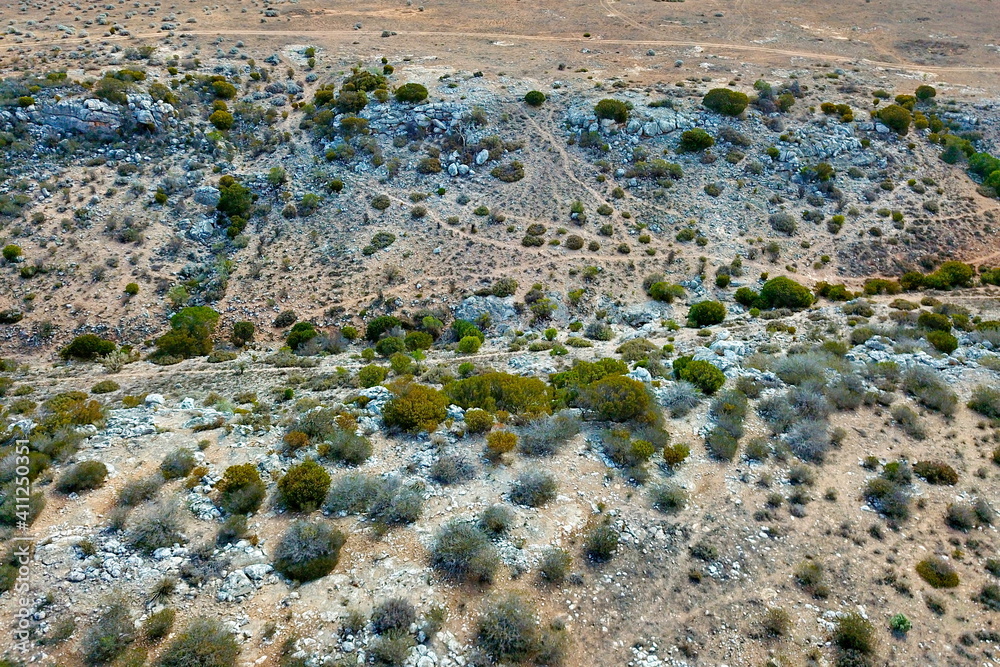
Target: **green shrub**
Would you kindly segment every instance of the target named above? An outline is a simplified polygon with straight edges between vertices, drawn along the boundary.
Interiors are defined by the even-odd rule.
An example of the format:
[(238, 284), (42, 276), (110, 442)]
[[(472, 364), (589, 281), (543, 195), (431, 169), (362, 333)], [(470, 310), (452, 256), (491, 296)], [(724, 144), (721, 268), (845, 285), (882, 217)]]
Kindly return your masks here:
[(925, 329), (947, 332), (952, 330), (952, 324), (950, 319), (945, 315), (929, 312), (921, 312), (917, 319), (917, 325)]
[(485, 433), (491, 429), (493, 424), (493, 418), (487, 411), (477, 408), (465, 411), (464, 418), (468, 432), (476, 434)]
[(128, 608), (124, 603), (116, 602), (103, 611), (96, 622), (84, 635), (81, 641), (81, 650), (84, 663), (89, 666), (105, 665), (110, 663), (123, 653), (126, 649), (135, 639), (135, 629)]
[(840, 615), (833, 633), (833, 640), (840, 653), (837, 663), (843, 667), (854, 665), (859, 667), (870, 663), (870, 658), (876, 652), (876, 634), (874, 626), (858, 612), (852, 611)]
[(478, 337), (474, 336), (465, 336), (459, 342), (457, 348), (459, 353), (468, 354), (473, 354), (478, 352), (482, 343)]
[(724, 319), (726, 315), (726, 308), (721, 302), (715, 301), (702, 301), (692, 305), (688, 314), (688, 320), (693, 326), (700, 327), (708, 326), (721, 323)]
[(670, 483), (664, 483), (653, 487), (650, 492), (650, 497), (654, 508), (666, 514), (672, 514), (680, 511), (687, 505), (687, 494), (681, 487)]
[(546, 100), (546, 96), (541, 92), (536, 90), (532, 90), (525, 94), (524, 99), (525, 103), (533, 107), (540, 107)]
[(288, 334), (286, 340), (286, 345), (293, 351), (297, 351), (300, 346), (318, 336), (319, 332), (315, 328), (313, 323), (305, 321), (301, 321), (294, 324)]
[(371, 320), (366, 326), (366, 339), (373, 343), (378, 341), (382, 335), (396, 328), (401, 327), (402, 323), (399, 319), (393, 316), (380, 316)]
[[(707, 361), (697, 361), (686, 358), (680, 358), (674, 362), (674, 368), (678, 373), (679, 379), (689, 382), (700, 390), (704, 395), (713, 395), (725, 382), (725, 376), (723, 372)], [(681, 362), (679, 372), (677, 362)]]
[(389, 371), (386, 367), (371, 364), (365, 366), (358, 371), (358, 385), (363, 388), (369, 388), (380, 384), (388, 377)]
[(651, 284), (647, 290), (648, 295), (655, 300), (668, 303), (672, 303), (675, 299), (684, 297), (685, 292), (682, 286), (675, 284), (669, 284), (663, 281), (659, 281)]
[(154, 358), (168, 357), (185, 359), (191, 357), (208, 355), (213, 349), (212, 336), (220, 316), (216, 311), (206, 306), (185, 307), (170, 318), (171, 330), (157, 339)]
[(610, 561), (617, 550), (620, 538), (618, 530), (609, 522), (605, 522), (592, 529), (587, 535), (584, 541), (584, 554), (593, 562), (601, 563)]
[(516, 448), (518, 437), (512, 432), (504, 430), (496, 430), (487, 434), (486, 439), (486, 445), (488, 454), (493, 458), (498, 458), (504, 454), (511, 452)]
[(953, 485), (957, 484), (959, 477), (957, 471), (949, 465), (939, 461), (918, 461), (913, 467), (913, 473), (919, 477), (923, 478), (927, 483), (935, 485)]
[(63, 359), (92, 360), (98, 357), (106, 356), (115, 350), (116, 344), (112, 341), (101, 338), (93, 334), (84, 334), (74, 338), (72, 342), (60, 351), (60, 355)]
[(108, 471), (106, 466), (100, 461), (85, 461), (74, 465), (64, 472), (57, 483), (56, 487), (59, 492), (66, 494), (96, 489), (104, 485)]
[(246, 514), (254, 512), (259, 508), (266, 494), (266, 486), (262, 480), (256, 467), (250, 463), (230, 466), (226, 469), (221, 480), (215, 486), (220, 495), (219, 502), (221, 507), (230, 514)]
[(481, 342), (485, 342), (485, 334), (474, 324), (465, 320), (457, 319), (452, 324), (451, 328), (455, 336), (458, 340), (471, 336), (478, 338)]
[(103, 380), (95, 384), (90, 390), (92, 394), (101, 394), (114, 392), (120, 390), (120, 385), (113, 380), (107, 379), (108, 380)]
[(400, 428), (409, 431), (432, 431), (447, 417), (448, 396), (438, 390), (419, 384), (408, 384), (398, 390), (395, 397), (386, 403), (383, 409), (383, 419), (387, 426)]
[(179, 448), (167, 454), (164, 458), (159, 467), (163, 479), (168, 481), (185, 477), (189, 474), (196, 464), (194, 454), (189, 448)]
[(337, 566), (342, 548), (346, 541), (346, 536), (327, 521), (309, 521), (299, 520), (292, 523), (281, 539), (274, 553), (273, 562), (275, 570), (289, 579), (303, 583), (320, 578), (330, 573)]
[(956, 337), (948, 332), (935, 330), (927, 333), (926, 336), (927, 341), (937, 350), (946, 354), (949, 354), (957, 349), (958, 345), (958, 341)]
[(877, 115), (878, 119), (888, 127), (900, 135), (905, 135), (908, 131), (912, 120), (912, 116), (909, 110), (897, 104), (892, 104), (878, 110)]
[(277, 485), (280, 499), (285, 506), (294, 511), (311, 512), (322, 504), (330, 485), (330, 476), (324, 468), (314, 461), (308, 460), (300, 464), (289, 468), (288, 472), (279, 480)]
[(785, 276), (780, 276), (766, 281), (760, 292), (760, 301), (764, 308), (788, 308), (794, 310), (799, 310), (809, 307), (814, 301), (812, 293), (804, 286)]
[(405, 339), (391, 336), (387, 336), (379, 340), (375, 345), (375, 350), (379, 355), (387, 358), (398, 353), (402, 353), (406, 351)]
[(921, 578), (934, 588), (953, 588), (959, 586), (959, 576), (955, 569), (948, 561), (936, 556), (932, 556), (919, 562), (916, 566), (916, 570)]
[(395, 90), (394, 95), (398, 102), (409, 103), (420, 103), (428, 97), (428, 92), (426, 87), (417, 83), (406, 83)]
[(8, 262), (12, 263), (17, 261), (22, 255), (22, 251), (21, 247), (14, 244), (9, 244), (4, 246), (2, 253), (4, 259)]
[(413, 331), (406, 334), (404, 340), (407, 350), (411, 351), (420, 350), (426, 350), (431, 348), (434, 342), (434, 338), (431, 333), (424, 331)]
[(155, 642), (166, 637), (169, 633), (173, 626), (176, 615), (175, 609), (171, 608), (165, 608), (152, 614), (143, 622), (142, 629), (143, 636), (150, 642)]
[(610, 375), (590, 384), (584, 388), (581, 398), (585, 406), (596, 414), (597, 418), (603, 421), (623, 422), (635, 419), (642, 421), (651, 421), (654, 417), (654, 403), (643, 382), (620, 375)]
[(680, 152), (699, 152), (711, 147), (715, 144), (715, 139), (704, 130), (700, 128), (683, 131), (678, 149)]
[(619, 123), (625, 123), (629, 117), (629, 110), (627, 105), (619, 100), (613, 99), (602, 99), (596, 105), (594, 111), (598, 119), (612, 119)]
[(226, 131), (232, 128), (235, 121), (234, 116), (229, 112), (225, 110), (219, 109), (210, 114), (208, 120), (215, 128), (221, 131)]
[(724, 88), (716, 88), (709, 91), (703, 98), (703, 106), (710, 110), (723, 115), (732, 116), (737, 116), (745, 110), (749, 102), (748, 96), (744, 93)]
[(499, 557), (488, 535), (475, 525), (467, 521), (453, 520), (439, 529), (436, 534), (430, 550), (430, 562), (432, 567), (450, 579), (475, 583), (491, 583), (499, 564)]
[(551, 411), (551, 396), (549, 388), (544, 381), (536, 378), (518, 376), (500, 372), (489, 372), (455, 381), (446, 385), (444, 390), (450, 400), (465, 409), (478, 408), (491, 412), (503, 410), (513, 414), (530, 413), (528, 414), (547, 413)]
[(156, 667), (235, 667), (240, 650), (233, 635), (226, 629), (220, 621), (213, 618), (199, 617), (191, 621), (166, 648), (160, 657)]

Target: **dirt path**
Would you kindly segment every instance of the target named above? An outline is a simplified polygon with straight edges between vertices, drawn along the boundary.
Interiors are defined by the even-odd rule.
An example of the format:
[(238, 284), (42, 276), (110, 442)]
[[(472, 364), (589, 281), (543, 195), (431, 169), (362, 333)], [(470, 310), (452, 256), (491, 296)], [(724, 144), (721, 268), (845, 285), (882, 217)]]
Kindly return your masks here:
[[(534, 42), (552, 42), (598, 44), (639, 47), (676, 47), (689, 48), (698, 47), (711, 50), (745, 52), (842, 62), (861, 62), (873, 67), (928, 72), (1000, 73), (1000, 67), (954, 66), (942, 66), (922, 65), (906, 61), (888, 62), (827, 53), (772, 48), (747, 44), (673, 40), (604, 39), (596, 40), (577, 37), (465, 31), (397, 31), (400, 36), (435, 38), (465, 38), (499, 40), (517, 39)], [(350, 30), (246, 30), (223, 29), (219, 30), (182, 30), (179, 34), (195, 36), (217, 36), (221, 35), (250, 36), (273, 36), (303, 38), (308, 35), (356, 39), (360, 36), (378, 37), (382, 32)], [(102, 42), (164, 38), (163, 32), (137, 33), (126, 37), (101, 37)], [(33, 46), (58, 45), (62, 46), (89, 41), (90, 37), (34, 41)], [(622, 13), (614, 11), (615, 15), (622, 19)]]

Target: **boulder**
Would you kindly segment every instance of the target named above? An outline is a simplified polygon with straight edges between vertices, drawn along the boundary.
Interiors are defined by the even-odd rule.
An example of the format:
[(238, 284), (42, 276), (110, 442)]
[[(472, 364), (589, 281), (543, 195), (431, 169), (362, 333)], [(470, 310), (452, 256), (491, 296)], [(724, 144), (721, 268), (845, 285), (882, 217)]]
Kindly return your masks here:
[(194, 201), (205, 206), (214, 208), (218, 205), (221, 196), (220, 192), (217, 188), (210, 186), (203, 186), (195, 189), (193, 196)]

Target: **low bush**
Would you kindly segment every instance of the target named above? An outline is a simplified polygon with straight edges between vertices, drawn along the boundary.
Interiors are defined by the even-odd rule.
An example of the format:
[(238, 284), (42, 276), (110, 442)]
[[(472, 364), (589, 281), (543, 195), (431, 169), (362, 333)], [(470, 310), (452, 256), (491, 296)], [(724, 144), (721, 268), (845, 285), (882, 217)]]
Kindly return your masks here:
[(438, 458), (430, 467), (429, 474), (431, 479), (443, 485), (449, 485), (469, 481), (475, 478), (476, 469), (472, 462), (460, 455), (449, 455)]
[(518, 445), (519, 452), (527, 456), (549, 456), (555, 454), (563, 444), (578, 434), (581, 428), (580, 419), (576, 415), (565, 412), (561, 412), (554, 415), (541, 417), (531, 422), (521, 430)]
[(279, 542), (273, 557), (273, 562), (275, 570), (289, 579), (305, 583), (325, 576), (335, 568), (339, 560), (341, 550), (346, 541), (346, 536), (327, 521), (308, 521), (300, 520), (292, 523)]
[(568, 574), (572, 563), (572, 557), (566, 550), (558, 548), (549, 548), (544, 553), (539, 565), (539, 573), (542, 579), (549, 582), (558, 584), (563, 582)]
[(432, 567), (450, 579), (475, 583), (491, 583), (499, 564), (499, 557), (488, 535), (475, 525), (467, 521), (453, 520), (439, 529), (434, 538), (430, 551), (430, 562)]
[(421, 84), (411, 82), (402, 85), (395, 90), (394, 95), (398, 102), (415, 104), (421, 102), (427, 98), (428, 94), (427, 88)]
[(194, 454), (190, 449), (184, 448), (178, 448), (165, 456), (159, 467), (161, 474), (166, 481), (186, 477), (196, 465)]
[(55, 486), (60, 493), (67, 494), (96, 489), (104, 485), (108, 471), (106, 465), (98, 461), (85, 461), (74, 465), (65, 471)]
[(702, 103), (705, 108), (720, 114), (728, 116), (738, 116), (745, 110), (749, 102), (748, 96), (744, 93), (726, 88), (713, 88), (703, 98)]
[(673, 367), (680, 379), (692, 385), (706, 395), (712, 395), (724, 385), (726, 379), (724, 373), (709, 362), (682, 357), (674, 361)]
[(131, 643), (135, 641), (135, 628), (128, 607), (120, 602), (115, 602), (102, 611), (96, 622), (84, 635), (81, 641), (81, 650), (83, 661), (87, 666), (96, 666), (109, 664), (125, 651)]
[(127, 481), (124, 486), (120, 489), (117, 496), (116, 505), (120, 507), (135, 507), (154, 498), (165, 480), (157, 474), (141, 478)]
[(788, 308), (794, 310), (799, 310), (810, 307), (814, 300), (812, 293), (804, 286), (785, 276), (781, 276), (768, 280), (762, 287), (760, 293), (760, 302), (764, 308)]
[(76, 337), (65, 347), (60, 352), (60, 356), (64, 359), (74, 359), (88, 361), (108, 355), (116, 349), (116, 344), (112, 341), (100, 337), (93, 334), (85, 334)]
[(96, 383), (90, 390), (92, 394), (102, 394), (114, 392), (120, 390), (120, 385), (113, 380), (108, 379)]
[(680, 486), (669, 483), (664, 483), (654, 486), (650, 491), (650, 497), (654, 508), (666, 514), (673, 514), (684, 509), (687, 503), (687, 494)]
[(700, 327), (708, 326), (721, 323), (725, 319), (726, 313), (726, 308), (722, 303), (715, 301), (702, 301), (692, 305), (688, 314), (688, 320), (693, 326)]
[(537, 615), (534, 610), (526, 601), (514, 594), (507, 595), (488, 604), (477, 622), (476, 643), (479, 649), (496, 663), (523, 663), (536, 656), (541, 648), (541, 636), (539, 631)]
[(953, 415), (957, 406), (957, 396), (940, 378), (936, 372), (923, 366), (914, 366), (905, 373), (902, 378), (902, 387), (922, 405), (931, 410), (939, 412), (947, 416)]
[(219, 504), (227, 512), (231, 514), (248, 514), (256, 511), (261, 505), (266, 494), (266, 487), (256, 467), (250, 463), (230, 466), (226, 469), (221, 480), (217, 483), (215, 488), (219, 493)]
[(479, 514), (477, 522), (478, 528), (495, 540), (507, 534), (514, 525), (515, 517), (513, 512), (505, 506), (500, 504), (495, 504), (485, 509)]
[(711, 147), (715, 144), (714, 138), (703, 129), (699, 128), (693, 128), (682, 133), (678, 148), (679, 152), (699, 152), (707, 149)]
[(949, 465), (939, 461), (918, 461), (913, 467), (913, 473), (917, 476), (923, 478), (927, 483), (935, 485), (953, 485), (957, 484), (959, 477), (957, 471)]
[(672, 418), (679, 418), (685, 416), (698, 405), (704, 396), (698, 388), (693, 383), (686, 381), (677, 381), (661, 387), (657, 394), (657, 398), (660, 404), (666, 408)]
[(387, 402), (383, 409), (383, 419), (387, 426), (399, 428), (408, 431), (433, 431), (447, 416), (448, 396), (439, 391), (427, 386), (413, 383), (401, 387), (394, 398)]
[(858, 612), (853, 611), (842, 613), (837, 620), (832, 639), (839, 652), (837, 663), (839, 667), (861, 667), (872, 664), (872, 660), (876, 651), (877, 643), (876, 632), (873, 624)]
[(166, 637), (170, 632), (173, 626), (176, 615), (176, 610), (168, 607), (153, 613), (142, 623), (142, 634), (148, 642), (156, 642)]
[(601, 563), (610, 561), (617, 551), (620, 538), (619, 532), (609, 521), (594, 527), (586, 536), (584, 542), (584, 553), (592, 562)]
[(1000, 420), (1000, 390), (994, 388), (986, 385), (979, 385), (973, 389), (971, 397), (967, 405), (970, 409), (992, 420)]
[(417, 618), (414, 606), (406, 598), (397, 597), (384, 600), (374, 608), (371, 615), (372, 630), (379, 635), (394, 633), (407, 632), (411, 624), (415, 622)]
[(157, 663), (157, 667), (232, 667), (236, 665), (240, 649), (232, 633), (224, 627), (221, 621), (214, 618), (198, 617), (191, 621), (164, 650)]
[(601, 99), (595, 106), (595, 115), (600, 119), (611, 119), (619, 123), (624, 123), (628, 120), (629, 114), (629, 110), (627, 105), (619, 100), (611, 99)]
[(553, 500), (556, 496), (557, 484), (555, 478), (551, 475), (542, 471), (534, 470), (529, 470), (520, 474), (512, 483), (509, 496), (512, 503), (529, 507), (539, 507)]
[(532, 414), (547, 413), (551, 411), (551, 395), (545, 382), (537, 378), (518, 376), (500, 372), (489, 372), (452, 382), (445, 386), (445, 392), (452, 402), (466, 409), (478, 408), (491, 412), (503, 410), (513, 414)]
[(959, 575), (952, 565), (946, 560), (940, 557), (935, 556), (931, 556), (919, 562), (916, 566), (916, 570), (921, 578), (934, 588), (953, 588), (959, 586)]
[(630, 420), (651, 421), (655, 420), (655, 405), (650, 394), (642, 382), (620, 375), (610, 375), (586, 386), (581, 393), (581, 402), (602, 421), (625, 422)]
[(350, 473), (339, 478), (332, 484), (323, 508), (334, 515), (342, 513), (352, 515), (366, 513), (385, 485), (383, 479), (356, 473)]
[(291, 467), (288, 471), (278, 482), (277, 486), (281, 503), (289, 509), (295, 511), (311, 512), (321, 505), (325, 498), (330, 485), (331, 478), (325, 469), (315, 461), (307, 460), (300, 464)]
[(145, 553), (151, 553), (157, 549), (171, 546), (185, 542), (181, 530), (182, 525), (180, 512), (177, 506), (170, 502), (165, 501), (154, 505), (150, 505), (137, 511), (127, 524), (125, 535), (125, 541), (128, 545)]
[(525, 103), (533, 107), (539, 107), (546, 101), (546, 97), (541, 91), (533, 90), (525, 94), (524, 99)]
[(467, 432), (477, 434), (485, 433), (491, 429), (494, 422), (493, 417), (486, 411), (478, 408), (474, 408), (464, 412), (464, 419), (466, 424)]
[(974, 598), (978, 602), (984, 605), (989, 611), (1000, 612), (1000, 586), (993, 584), (985, 584)]

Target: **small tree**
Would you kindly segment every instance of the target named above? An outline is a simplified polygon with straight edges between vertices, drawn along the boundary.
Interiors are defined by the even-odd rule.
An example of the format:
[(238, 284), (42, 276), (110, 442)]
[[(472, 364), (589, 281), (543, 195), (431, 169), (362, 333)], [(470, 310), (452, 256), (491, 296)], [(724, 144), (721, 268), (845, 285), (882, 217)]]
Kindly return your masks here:
[(525, 103), (533, 107), (540, 107), (546, 101), (546, 97), (541, 91), (533, 90), (527, 93), (524, 97)]
[(697, 327), (702, 327), (721, 323), (725, 319), (726, 313), (726, 308), (721, 302), (715, 301), (702, 301), (692, 305), (689, 311), (688, 317), (688, 321)]
[(330, 485), (331, 478), (325, 469), (314, 461), (308, 460), (296, 466), (292, 466), (284, 476), (278, 481), (278, 489), (281, 499), (285, 506), (292, 510), (309, 512), (314, 510), (322, 504)]
[(246, 321), (238, 321), (233, 326), (232, 343), (238, 347), (243, 347), (252, 342), (255, 334), (255, 326), (252, 322)]
[(900, 135), (907, 134), (912, 118), (911, 112), (904, 107), (896, 104), (892, 104), (880, 109), (877, 114), (878, 119), (882, 121), (885, 125)]

